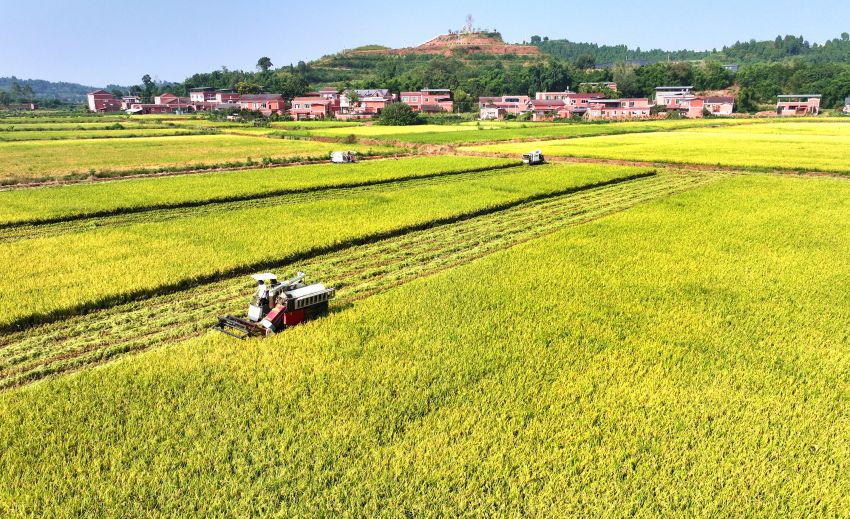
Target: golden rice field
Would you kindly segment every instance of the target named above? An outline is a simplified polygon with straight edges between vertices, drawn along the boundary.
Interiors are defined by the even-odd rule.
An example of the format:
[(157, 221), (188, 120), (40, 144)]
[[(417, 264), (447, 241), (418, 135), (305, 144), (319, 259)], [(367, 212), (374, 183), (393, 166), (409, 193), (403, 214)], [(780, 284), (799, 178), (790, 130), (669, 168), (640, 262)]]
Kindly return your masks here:
[[(0, 182), (11, 183), (39, 179), (59, 179), (91, 173), (105, 173), (173, 167), (188, 168), (197, 165), (212, 165), (231, 162), (246, 163), (249, 159), (260, 164), (264, 158), (326, 158), (338, 145), (311, 141), (294, 141), (226, 135), (200, 135), (173, 137), (151, 137), (120, 139), (90, 139), (38, 142), (0, 142)], [(393, 152), (389, 147), (367, 147), (352, 145), (353, 150), (363, 152), (372, 151), (380, 153)]]
[(850, 172), (850, 164), (847, 153), (850, 146), (850, 134), (844, 125), (829, 123), (822, 124), (808, 123), (799, 125), (802, 131), (794, 132), (783, 123), (717, 129), (693, 130), (659, 133), (647, 133), (564, 140), (542, 141), (538, 143), (517, 143), (463, 147), (458, 151), (504, 154), (516, 154), (526, 152), (530, 146), (542, 149), (544, 155), (689, 164), (700, 164), (761, 169), (783, 169), (809, 171)]
[[(840, 517), (850, 514), (850, 206), (850, 124), (837, 120), (723, 120), (531, 125), (513, 122), (395, 127), (283, 121), (264, 127), (180, 118), (131, 119), (126, 129), (108, 128), (112, 116), (53, 116), (0, 119), (0, 134), (61, 134), (65, 140), (0, 142), (0, 245), (0, 513), (0, 517), (622, 517)], [(267, 270), (285, 277), (298, 271), (338, 289), (327, 316), (268, 337), (241, 341), (210, 330), (219, 314), (244, 315), (255, 284), (247, 275)], [(364, 160), (354, 164), (285, 165), (288, 160), (317, 160), (345, 147), (373, 155), (404, 153), (411, 157)], [(136, 131), (216, 131), (211, 135), (87, 138), (86, 133)], [(404, 148), (325, 142), (354, 133), (357, 137), (404, 141)], [(550, 157), (585, 158), (524, 167), (518, 157), (536, 147)], [(23, 181), (76, 180), (75, 184), (34, 186)], [(193, 171), (228, 165), (228, 171)]]

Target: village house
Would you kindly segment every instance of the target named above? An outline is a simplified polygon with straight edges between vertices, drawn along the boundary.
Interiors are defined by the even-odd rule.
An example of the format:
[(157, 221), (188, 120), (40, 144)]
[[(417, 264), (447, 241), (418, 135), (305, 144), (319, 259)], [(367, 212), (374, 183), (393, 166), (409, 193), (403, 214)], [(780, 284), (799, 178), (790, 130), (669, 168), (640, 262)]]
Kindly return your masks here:
[(198, 87), (196, 88), (191, 88), (189, 91), (189, 97), (191, 102), (196, 103), (200, 103), (211, 102), (215, 100), (216, 89), (209, 87)]
[(314, 119), (323, 119), (329, 117), (334, 114), (338, 106), (336, 101), (322, 96), (317, 93), (314, 93), (303, 96), (295, 97), (292, 101), (289, 113), (295, 121)]
[(282, 115), (285, 109), (285, 99), (279, 94), (262, 93), (264, 94), (249, 94), (241, 95), (238, 102), (240, 109), (250, 111), (258, 112), (265, 116), (269, 116), (273, 114)]
[(846, 114), (850, 115), (850, 97), (849, 97), (845, 99), (845, 105), (843, 111)]
[(400, 97), (401, 102), (411, 107), (414, 112), (436, 113), (441, 112), (452, 112), (454, 107), (452, 94), (449, 89), (422, 89), (421, 91), (415, 92), (401, 92)]
[(121, 98), (121, 109), (125, 111), (131, 109), (132, 105), (141, 103), (141, 98), (137, 96), (125, 96)]
[(498, 97), (479, 97), (479, 118), (483, 120), (494, 119), (503, 119), (506, 114), (511, 114), (515, 116), (527, 112), (529, 109), (531, 100), (529, 96), (517, 96), (510, 95)]
[(781, 95), (777, 96), (777, 104), (776, 109), (777, 115), (784, 117), (787, 116), (795, 116), (818, 115), (820, 109), (821, 95), (817, 94), (809, 95)]
[(494, 105), (479, 106), (479, 120), (499, 120), (504, 119), (506, 112), (505, 108), (498, 107)]
[(731, 96), (709, 96), (704, 98), (704, 108), (711, 114), (717, 116), (728, 116), (733, 114), (735, 98)]
[(658, 106), (668, 106), (670, 107), (680, 105), (682, 100), (687, 99), (691, 99), (695, 97), (693, 90), (693, 86), (662, 86), (656, 88), (655, 103)]
[(104, 90), (97, 90), (87, 94), (88, 107), (90, 111), (97, 113), (116, 112), (120, 111), (122, 109), (121, 102), (116, 96)]
[(649, 118), (651, 113), (649, 99), (645, 98), (624, 98), (620, 99), (595, 99), (590, 102), (585, 116), (589, 121), (602, 120), (613, 120), (642, 119)]
[(339, 97), (339, 109), (335, 116), (342, 120), (366, 118), (370, 118), (378, 114), (389, 104), (393, 103), (397, 97), (386, 89), (358, 89), (356, 90), (346, 90)]
[(537, 92), (535, 96), (535, 100), (546, 101), (556, 101), (560, 100), (563, 101), (567, 97), (576, 93), (568, 90), (561, 92)]
[(566, 104), (564, 100), (546, 100), (536, 99), (530, 101), (529, 106), (532, 117), (532, 121), (538, 122), (543, 121), (550, 121), (560, 116), (559, 114), (565, 110)]

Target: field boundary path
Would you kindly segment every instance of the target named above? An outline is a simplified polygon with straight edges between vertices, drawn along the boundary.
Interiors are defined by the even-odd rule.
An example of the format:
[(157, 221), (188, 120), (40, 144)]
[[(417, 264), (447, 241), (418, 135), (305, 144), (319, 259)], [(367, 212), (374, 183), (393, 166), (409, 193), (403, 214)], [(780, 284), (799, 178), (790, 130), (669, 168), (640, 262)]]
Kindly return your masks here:
[[(549, 196), (448, 221), (295, 261), (270, 262), (262, 268), (287, 272), (301, 270), (309, 273), (310, 277), (338, 287), (338, 298), (331, 307), (333, 311), (343, 310), (357, 300), (409, 281), (460, 265), (573, 225), (578, 225), (676, 193), (700, 187), (728, 176), (721, 174), (664, 172), (633, 177), (625, 180)], [(205, 333), (219, 314), (242, 313), (253, 288), (240, 273), (169, 293), (147, 297), (47, 324), (37, 325), (0, 337), (0, 390), (100, 364), (124, 355), (172, 343)]]

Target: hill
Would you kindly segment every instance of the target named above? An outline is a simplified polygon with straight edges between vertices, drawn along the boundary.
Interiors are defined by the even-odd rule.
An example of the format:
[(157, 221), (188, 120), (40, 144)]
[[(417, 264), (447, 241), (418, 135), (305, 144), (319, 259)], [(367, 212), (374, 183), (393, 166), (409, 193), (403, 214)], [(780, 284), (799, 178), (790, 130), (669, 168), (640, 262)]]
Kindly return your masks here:
[(532, 45), (519, 45), (506, 43), (498, 32), (481, 32), (452, 32), (438, 36), (418, 46), (399, 49), (392, 49), (375, 46), (379, 48), (366, 48), (356, 49), (343, 54), (350, 55), (427, 55), (460, 56), (472, 54), (510, 55), (525, 56), (535, 56), (540, 54), (540, 49)]

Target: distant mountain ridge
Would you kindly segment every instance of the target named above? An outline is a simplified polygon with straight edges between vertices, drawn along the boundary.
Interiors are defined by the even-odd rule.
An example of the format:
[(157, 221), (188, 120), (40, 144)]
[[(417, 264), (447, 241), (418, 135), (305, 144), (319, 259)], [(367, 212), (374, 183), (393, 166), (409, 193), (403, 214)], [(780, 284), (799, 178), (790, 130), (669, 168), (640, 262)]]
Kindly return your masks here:
[(125, 90), (126, 87), (115, 85), (108, 85), (105, 87), (97, 87), (69, 82), (54, 82), (46, 80), (36, 79), (23, 79), (13, 76), (9, 77), (0, 77), (0, 90), (8, 92), (12, 92), (13, 86), (16, 83), (23, 88), (27, 86), (31, 87), (35, 98), (39, 100), (54, 100), (70, 102), (82, 102), (86, 100), (86, 94), (99, 88), (104, 88), (108, 90), (117, 89)]
[(718, 50), (682, 50), (670, 51), (659, 49), (643, 50), (639, 47), (632, 49), (625, 45), (600, 45), (592, 43), (573, 42), (565, 39), (551, 40), (545, 37), (532, 36), (531, 43), (540, 49), (543, 53), (563, 59), (573, 61), (590, 59), (597, 64), (612, 63), (627, 61), (642, 61), (653, 63), (664, 61), (686, 61), (707, 60), (743, 64), (773, 62), (797, 59), (815, 63), (832, 63), (837, 62), (850, 63), (850, 34), (843, 32), (841, 36), (821, 43), (811, 43), (802, 36), (777, 36), (774, 40), (737, 42)]

